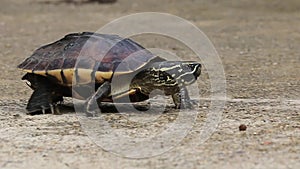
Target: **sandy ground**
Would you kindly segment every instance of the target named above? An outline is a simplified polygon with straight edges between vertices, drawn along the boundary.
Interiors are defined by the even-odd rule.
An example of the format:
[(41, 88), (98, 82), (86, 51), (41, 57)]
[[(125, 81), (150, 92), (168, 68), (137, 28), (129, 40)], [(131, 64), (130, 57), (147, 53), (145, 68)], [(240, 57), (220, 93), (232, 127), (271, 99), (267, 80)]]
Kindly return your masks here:
[[(250, 168), (300, 168), (300, 54), (300, 1), (296, 0), (279, 1), (261, 0), (203, 1), (183, 1), (167, 0), (159, 2), (147, 0), (143, 1), (133, 0), (120, 0), (113, 4), (83, 3), (65, 3), (57, 0), (0, 0), (0, 52), (1, 64), (0, 99), (0, 168), (115, 168)], [(134, 13), (147, 11), (166, 12), (179, 16), (191, 22), (200, 28), (209, 38), (215, 46), (220, 56), (225, 70), (227, 90), (227, 98), (221, 120), (216, 129), (204, 143), (199, 142), (205, 121), (209, 116), (211, 103), (209, 99), (210, 92), (209, 79), (205, 70), (199, 81), (202, 99), (200, 106), (195, 109), (199, 112), (191, 130), (175, 147), (165, 153), (152, 157), (140, 159), (132, 159), (123, 157), (104, 150), (93, 141), (84, 128), (82, 122), (73, 110), (65, 109), (62, 115), (44, 115), (30, 116), (25, 114), (25, 106), (32, 91), (21, 80), (23, 73), (16, 69), (17, 64), (30, 55), (37, 47), (58, 39), (70, 32), (95, 31), (107, 23), (119, 17)], [(139, 137), (148, 136), (156, 132), (162, 132), (165, 126), (179, 117), (176, 111), (169, 109), (167, 113), (163, 114), (157, 119), (149, 123), (148, 129), (125, 120), (122, 115), (110, 113), (103, 115), (112, 126), (130, 133), (139, 133)], [(138, 42), (147, 47), (156, 47), (166, 49), (181, 56), (192, 53), (181, 44), (161, 37), (147, 35), (135, 38)], [(140, 153), (147, 152), (158, 152), (165, 146), (162, 141), (161, 146), (151, 147), (144, 146)], [(248, 128), (242, 132), (238, 130), (239, 124), (246, 124)], [(124, 143), (119, 138), (111, 138), (112, 144)], [(146, 114), (135, 118), (145, 120), (153, 115)], [(130, 149), (125, 144), (121, 150)]]

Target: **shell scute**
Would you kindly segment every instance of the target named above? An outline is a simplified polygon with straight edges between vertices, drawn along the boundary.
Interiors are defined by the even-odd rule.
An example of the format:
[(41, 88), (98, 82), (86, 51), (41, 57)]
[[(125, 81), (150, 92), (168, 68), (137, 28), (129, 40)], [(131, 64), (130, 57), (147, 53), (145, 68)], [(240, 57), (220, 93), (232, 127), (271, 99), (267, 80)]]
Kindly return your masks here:
[(33, 58), (28, 58), (25, 62), (27, 63), (24, 64), (24, 68), (27, 69), (31, 69), (35, 67), (39, 62), (37, 59)]
[(88, 58), (84, 59), (77, 59), (76, 66), (75, 66), (78, 70), (79, 68), (83, 69), (88, 69), (93, 70), (94, 66), (96, 62), (92, 59)]
[(34, 71), (38, 71), (45, 70), (45, 68), (47, 68), (49, 64), (49, 62), (47, 61), (41, 61), (34, 67)]
[(75, 63), (76, 65), (77, 60), (73, 58), (68, 58), (70, 59), (64, 59), (64, 62), (62, 66), (65, 70), (66, 69), (74, 68)]
[(63, 64), (64, 60), (63, 58), (57, 58), (53, 60), (49, 63), (49, 64), (46, 70), (48, 71), (51, 70), (61, 69)]
[(114, 67), (112, 63), (108, 62), (98, 62), (99, 66), (98, 64), (98, 67), (96, 67), (96, 71), (103, 72), (107, 72), (113, 69), (113, 67)]

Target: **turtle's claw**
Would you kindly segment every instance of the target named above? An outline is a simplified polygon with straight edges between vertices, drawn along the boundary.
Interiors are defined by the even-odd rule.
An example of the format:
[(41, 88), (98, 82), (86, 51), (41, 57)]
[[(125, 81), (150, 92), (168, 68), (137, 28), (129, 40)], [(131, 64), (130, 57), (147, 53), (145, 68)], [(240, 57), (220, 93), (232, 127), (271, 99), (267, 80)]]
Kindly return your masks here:
[(57, 113), (57, 114), (61, 114), (59, 109), (57, 105), (55, 109)]
[(46, 114), (46, 108), (43, 106), (41, 106), (42, 110), (42, 113), (45, 114)]
[(89, 117), (95, 117), (99, 116), (97, 115), (99, 110), (97, 109), (99, 108), (94, 108), (94, 107), (88, 104), (87, 103), (86, 110), (86, 116)]
[(49, 104), (50, 108), (52, 114), (55, 114), (54, 107), (54, 105), (53, 104)]
[[(51, 104), (49, 104), (50, 110), (52, 114), (61, 114), (58, 106), (56, 105), (58, 104), (53, 103)], [(44, 115), (45, 114), (45, 110), (47, 109), (42, 107), (42, 111)]]
[(98, 117), (97, 112), (93, 111), (88, 111), (87, 113), (86, 111), (86, 116), (89, 117), (97, 117), (97, 115)]
[(192, 105), (198, 107), (199, 105), (199, 101), (197, 100), (192, 100), (191, 98), (190, 102)]
[(182, 100), (181, 104), (176, 105), (175, 108), (178, 109), (195, 109), (193, 108), (198, 107), (199, 103), (200, 102), (196, 100), (192, 100), (188, 99), (189, 100)]
[(88, 101), (90, 102), (87, 102), (86, 107), (86, 116), (89, 117), (96, 117), (98, 113), (97, 109), (98, 111), (98, 104), (96, 103), (93, 104), (92, 101)]
[(193, 109), (193, 104), (189, 101), (184, 101), (186, 102), (182, 102), (180, 106), (180, 109)]

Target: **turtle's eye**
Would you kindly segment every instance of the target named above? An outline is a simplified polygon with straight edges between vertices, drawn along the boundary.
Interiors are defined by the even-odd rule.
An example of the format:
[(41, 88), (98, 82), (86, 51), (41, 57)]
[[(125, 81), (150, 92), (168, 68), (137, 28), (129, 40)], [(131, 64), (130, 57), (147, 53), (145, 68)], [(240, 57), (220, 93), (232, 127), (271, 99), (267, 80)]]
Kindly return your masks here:
[(167, 74), (163, 72), (159, 72), (159, 80), (165, 80), (163, 81), (167, 80), (167, 76), (169, 76)]

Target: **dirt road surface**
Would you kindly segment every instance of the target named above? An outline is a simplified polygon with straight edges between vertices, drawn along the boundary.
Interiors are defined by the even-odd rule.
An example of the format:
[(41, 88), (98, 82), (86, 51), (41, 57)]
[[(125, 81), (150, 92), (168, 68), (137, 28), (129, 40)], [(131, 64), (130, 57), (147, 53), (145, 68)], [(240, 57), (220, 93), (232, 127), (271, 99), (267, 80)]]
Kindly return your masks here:
[[(197, 0), (180, 1), (172, 0), (159, 1), (120, 0), (112, 4), (85, 3), (78, 0), (66, 2), (55, 0), (1, 0), (0, 5), (0, 67), (1, 71), (0, 92), (0, 169), (23, 168), (106, 168), (159, 168), (163, 169), (184, 168), (300, 168), (300, 33), (300, 1), (296, 0), (281, 1), (277, 0), (235, 0), (227, 1), (215, 0), (211, 1)], [(219, 54), (223, 64), (226, 78), (226, 91), (227, 97), (221, 120), (216, 129), (204, 143), (198, 143), (201, 131), (205, 130), (203, 123), (208, 116), (211, 104), (210, 95), (209, 78), (205, 70), (198, 83), (202, 99), (197, 111), (199, 112), (191, 130), (175, 147), (165, 153), (151, 157), (139, 159), (126, 158), (104, 150), (93, 141), (84, 130), (78, 116), (71, 110), (65, 109), (62, 115), (54, 115), (50, 114), (31, 116), (25, 114), (25, 106), (32, 92), (21, 79), (23, 73), (15, 68), (38, 47), (58, 39), (70, 32), (95, 31), (114, 19), (138, 12), (164, 12), (179, 16), (193, 23), (205, 33), (214, 45)], [(124, 120), (122, 115), (110, 113), (104, 115), (111, 125), (121, 129), (126, 129), (131, 133), (139, 133), (140, 137), (151, 135), (151, 132), (161, 132), (166, 124), (171, 123), (178, 115), (175, 110), (171, 109), (149, 124), (151, 130), (146, 130), (132, 122)], [(146, 35), (133, 38), (146, 47), (155, 47), (165, 49), (184, 57), (193, 53), (185, 46), (173, 40), (153, 35)], [(239, 131), (240, 124), (244, 124), (248, 127), (246, 131)], [(162, 142), (162, 146), (150, 151), (157, 152), (165, 146)], [(112, 144), (118, 144), (118, 140), (111, 139)], [(150, 150), (145, 146), (141, 152)], [(145, 115), (144, 120), (152, 116)], [(127, 149), (126, 144), (122, 149)]]

